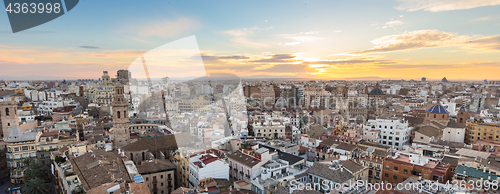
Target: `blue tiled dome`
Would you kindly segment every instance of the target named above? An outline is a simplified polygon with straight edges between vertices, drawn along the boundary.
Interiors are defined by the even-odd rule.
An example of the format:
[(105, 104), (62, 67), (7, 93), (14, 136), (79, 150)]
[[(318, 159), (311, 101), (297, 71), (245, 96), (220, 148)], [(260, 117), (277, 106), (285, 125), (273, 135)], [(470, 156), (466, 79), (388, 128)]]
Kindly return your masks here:
[(426, 112), (433, 113), (449, 113), (446, 109), (446, 108), (440, 105), (433, 105), (433, 106), (429, 108)]
[(381, 89), (377, 88), (374, 88), (374, 90), (373, 88), (369, 94), (378, 95), (384, 95), (384, 93)]

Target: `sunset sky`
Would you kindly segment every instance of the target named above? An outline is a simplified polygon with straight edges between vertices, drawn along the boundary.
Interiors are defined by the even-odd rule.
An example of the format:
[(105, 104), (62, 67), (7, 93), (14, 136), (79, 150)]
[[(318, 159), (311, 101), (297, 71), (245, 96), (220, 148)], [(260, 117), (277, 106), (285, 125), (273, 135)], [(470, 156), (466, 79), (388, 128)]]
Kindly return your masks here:
[[(176, 52), (183, 58), (165, 62), (169, 68), (184, 68), (192, 63), (198, 63), (197, 57), (201, 56), (205, 69), (209, 73), (221, 72), (234, 74), (243, 77), (275, 77), (323, 79), (419, 79), (426, 76), (430, 80), (439, 80), (444, 77), (451, 81), (468, 80), (500, 80), (500, 0), (369, 0), (363, 1), (345, 0), (323, 1), (134, 1), (81, 1), (74, 9), (57, 19), (25, 31), (13, 34), (5, 11), (0, 14), (0, 79), (58, 79), (99, 78), (104, 69), (114, 73), (119, 69), (126, 69), (144, 54), (151, 50), (187, 37), (193, 38), (195, 44), (181, 45), (165, 52), (166, 56)], [(187, 77), (190, 73), (167, 76)]]

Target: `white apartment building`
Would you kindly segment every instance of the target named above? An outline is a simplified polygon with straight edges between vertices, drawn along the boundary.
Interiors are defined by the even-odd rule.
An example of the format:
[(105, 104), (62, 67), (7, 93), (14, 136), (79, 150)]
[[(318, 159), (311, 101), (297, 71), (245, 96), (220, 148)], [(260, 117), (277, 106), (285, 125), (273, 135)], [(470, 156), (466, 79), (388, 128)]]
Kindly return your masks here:
[(200, 180), (207, 178), (214, 178), (225, 179), (229, 180), (229, 164), (224, 161), (215, 155), (210, 153), (211, 154), (199, 154), (195, 156), (191, 156), (189, 159), (189, 164), (190, 172), (189, 170), (190, 175), (189, 176), (190, 188), (198, 187)]
[(401, 119), (378, 119), (374, 120), (369, 120), (366, 125), (363, 126), (364, 130), (368, 131), (371, 130), (371, 131), (376, 130), (380, 130), (380, 136), (378, 140), (379, 144), (395, 148), (399, 150), (403, 149), (403, 145), (407, 144), (409, 142), (411, 134), (411, 129), (408, 124), (408, 121)]

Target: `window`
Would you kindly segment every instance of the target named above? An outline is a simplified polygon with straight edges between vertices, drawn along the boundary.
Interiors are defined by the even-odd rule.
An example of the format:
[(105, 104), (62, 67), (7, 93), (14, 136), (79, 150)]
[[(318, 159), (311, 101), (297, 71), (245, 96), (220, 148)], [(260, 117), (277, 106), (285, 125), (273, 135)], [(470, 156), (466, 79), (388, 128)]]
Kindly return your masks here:
[(161, 175), (160, 178), (163, 179), (163, 175)]
[(393, 175), (393, 179), (396, 180), (397, 180), (397, 175)]
[(397, 171), (398, 171), (398, 167), (396, 166), (394, 166), (394, 170)]
[(389, 169), (391, 167), (388, 165), (386, 165), (386, 169)]
[(148, 177), (146, 177), (146, 181), (149, 181)]
[(434, 114), (434, 118), (436, 118), (436, 114)]
[(404, 169), (404, 174), (408, 174), (408, 170), (406, 169)]
[(385, 173), (385, 177), (389, 177), (389, 174), (387, 173)]

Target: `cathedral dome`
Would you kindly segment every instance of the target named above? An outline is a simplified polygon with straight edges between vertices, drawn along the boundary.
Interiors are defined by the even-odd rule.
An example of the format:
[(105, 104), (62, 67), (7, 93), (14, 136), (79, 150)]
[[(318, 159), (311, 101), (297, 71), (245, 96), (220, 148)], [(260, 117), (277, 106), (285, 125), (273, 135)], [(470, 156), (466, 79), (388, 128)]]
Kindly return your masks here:
[(278, 107), (287, 107), (287, 103), (285, 99), (284, 98), (280, 98), (276, 101), (275, 106)]
[(445, 107), (441, 105), (434, 105), (430, 107), (426, 112), (431, 113), (444, 113), (448, 114), (449, 113)]

